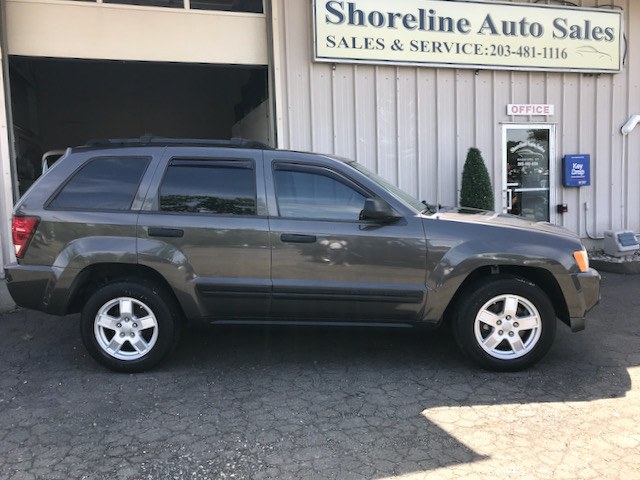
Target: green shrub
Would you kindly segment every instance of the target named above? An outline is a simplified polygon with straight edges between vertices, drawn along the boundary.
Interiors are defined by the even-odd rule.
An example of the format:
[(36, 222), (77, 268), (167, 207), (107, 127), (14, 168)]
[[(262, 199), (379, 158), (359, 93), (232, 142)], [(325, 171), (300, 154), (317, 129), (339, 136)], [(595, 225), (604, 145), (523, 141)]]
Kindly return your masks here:
[(494, 210), (494, 196), (490, 178), (480, 151), (476, 148), (470, 148), (463, 168), (460, 198), (460, 207), (474, 208), (486, 210)]

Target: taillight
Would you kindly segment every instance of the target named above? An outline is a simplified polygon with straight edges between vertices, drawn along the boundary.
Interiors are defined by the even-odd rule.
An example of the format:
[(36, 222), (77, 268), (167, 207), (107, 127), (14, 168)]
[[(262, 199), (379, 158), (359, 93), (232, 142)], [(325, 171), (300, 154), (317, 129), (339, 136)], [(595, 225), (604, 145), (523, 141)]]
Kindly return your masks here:
[(14, 216), (12, 226), (12, 234), (16, 258), (23, 258), (26, 251), (26, 248), (36, 230), (39, 219), (36, 217), (23, 216), (25, 217)]

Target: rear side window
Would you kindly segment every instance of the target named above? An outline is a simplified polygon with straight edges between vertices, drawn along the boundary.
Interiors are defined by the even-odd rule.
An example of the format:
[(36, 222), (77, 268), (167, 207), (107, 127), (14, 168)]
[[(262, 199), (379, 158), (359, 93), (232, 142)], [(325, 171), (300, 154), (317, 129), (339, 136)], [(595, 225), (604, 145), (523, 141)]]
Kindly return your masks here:
[(141, 179), (151, 159), (140, 157), (101, 157), (90, 160), (68, 181), (49, 205), (49, 208), (60, 209), (86, 209), (125, 210), (130, 209)]
[(254, 168), (252, 161), (229, 161), (174, 159), (169, 165), (160, 189), (160, 210), (168, 212), (211, 214), (244, 215), (256, 215), (256, 192)]

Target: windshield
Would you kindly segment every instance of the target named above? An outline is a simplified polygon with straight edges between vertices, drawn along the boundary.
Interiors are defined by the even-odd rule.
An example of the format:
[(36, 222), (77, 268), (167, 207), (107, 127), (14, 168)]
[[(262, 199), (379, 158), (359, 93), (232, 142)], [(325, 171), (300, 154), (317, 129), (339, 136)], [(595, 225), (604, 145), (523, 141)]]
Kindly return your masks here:
[(380, 176), (361, 165), (356, 162), (351, 162), (350, 165), (386, 190), (397, 198), (410, 206), (419, 212), (425, 211), (425, 203), (422, 202), (416, 199), (411, 195), (403, 191)]

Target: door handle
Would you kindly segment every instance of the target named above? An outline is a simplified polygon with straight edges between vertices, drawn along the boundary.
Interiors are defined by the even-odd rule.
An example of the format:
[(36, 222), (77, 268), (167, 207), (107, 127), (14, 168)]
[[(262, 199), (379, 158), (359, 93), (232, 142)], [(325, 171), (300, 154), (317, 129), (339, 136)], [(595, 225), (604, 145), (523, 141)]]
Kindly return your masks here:
[(151, 237), (161, 237), (180, 238), (184, 236), (184, 230), (180, 229), (161, 227), (148, 227), (148, 235)]
[(308, 244), (317, 242), (317, 237), (314, 235), (292, 234), (281, 234), (280, 238), (282, 242), (289, 243), (306, 243)]

